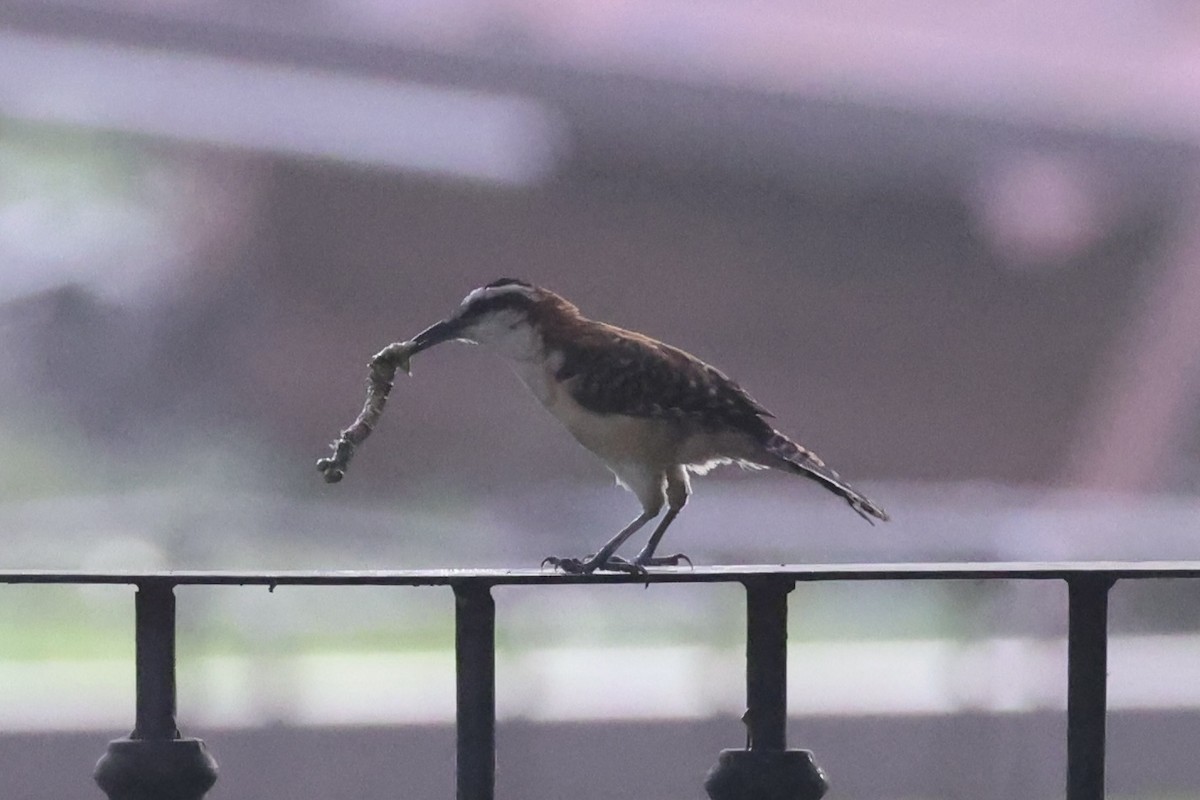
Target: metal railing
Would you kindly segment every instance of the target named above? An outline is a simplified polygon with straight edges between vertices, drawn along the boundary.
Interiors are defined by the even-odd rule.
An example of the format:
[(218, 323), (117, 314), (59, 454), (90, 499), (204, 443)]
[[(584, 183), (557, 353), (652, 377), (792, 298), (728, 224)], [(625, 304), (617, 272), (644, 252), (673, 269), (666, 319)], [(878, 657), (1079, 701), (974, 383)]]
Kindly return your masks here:
[(495, 608), (491, 590), (497, 586), (656, 583), (742, 583), (747, 595), (746, 700), (747, 748), (722, 751), (704, 786), (714, 800), (765, 800), (778, 797), (815, 800), (827, 791), (826, 779), (808, 751), (786, 748), (788, 594), (798, 582), (995, 580), (1064, 581), (1068, 588), (1067, 800), (1100, 800), (1104, 794), (1109, 589), (1119, 580), (1200, 578), (1200, 562), (1089, 563), (913, 564), (711, 567), (663, 570), (640, 576), (607, 573), (579, 576), (540, 571), (464, 570), (427, 571), (277, 572), (193, 571), (138, 573), (0, 571), (0, 584), (115, 584), (135, 586), (136, 702), (134, 729), (128, 738), (113, 740), (97, 766), (94, 779), (112, 800), (200, 800), (216, 781), (216, 764), (201, 740), (181, 738), (176, 723), (175, 656), (175, 587), (188, 585), (303, 586), (449, 586), (456, 599), (457, 741), (457, 797), (461, 800), (491, 800), (495, 783)]

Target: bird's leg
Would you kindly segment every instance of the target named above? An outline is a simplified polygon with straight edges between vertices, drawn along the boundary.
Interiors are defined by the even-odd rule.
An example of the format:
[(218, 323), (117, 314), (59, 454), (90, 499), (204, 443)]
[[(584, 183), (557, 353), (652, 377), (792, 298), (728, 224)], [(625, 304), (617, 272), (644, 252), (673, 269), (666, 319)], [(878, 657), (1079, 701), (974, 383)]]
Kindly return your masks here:
[(607, 542), (594, 554), (583, 559), (551, 556), (543, 560), (542, 566), (549, 564), (571, 574), (588, 574), (600, 569), (639, 574), (645, 571), (643, 567), (614, 555), (615, 551), (631, 536), (657, 515), (658, 509), (645, 511), (631, 522)]
[(684, 553), (677, 553), (669, 556), (655, 557), (654, 553), (666, 530), (678, 514), (681, 508), (669, 508), (667, 512), (654, 531), (646, 545), (633, 561), (634, 565), (639, 567), (662, 566), (677, 566), (685, 560), (691, 566), (691, 560)]
[(654, 553), (667, 529), (687, 503), (691, 491), (689, 478), (686, 469), (680, 465), (666, 472), (666, 492), (668, 503), (667, 512), (650, 537), (646, 545), (633, 561), (635, 565), (643, 568), (653, 566), (677, 566), (685, 560), (691, 567), (691, 559), (680, 552), (669, 556), (655, 557)]

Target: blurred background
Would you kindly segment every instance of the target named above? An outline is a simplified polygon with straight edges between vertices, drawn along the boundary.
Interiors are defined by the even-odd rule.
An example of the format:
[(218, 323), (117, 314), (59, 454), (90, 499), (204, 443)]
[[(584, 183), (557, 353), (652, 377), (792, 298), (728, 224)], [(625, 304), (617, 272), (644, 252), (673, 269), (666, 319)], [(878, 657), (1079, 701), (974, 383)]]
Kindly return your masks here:
[[(665, 543), (701, 564), (953, 560), (1194, 559), (1200, 500), (1200, 11), (1178, 0), (813, 2), (241, 0), (3, 0), (0, 20), (0, 568), (25, 569), (534, 567), (547, 554), (587, 554), (637, 512), (634, 500), (535, 403), (504, 364), (480, 349), (449, 346), (420, 356), (342, 484), (323, 485), (313, 464), (361, 406), (369, 355), (444, 316), (470, 289), (504, 275), (558, 290), (588, 314), (673, 342), (724, 369), (895, 519), (872, 529), (815, 486), (783, 476), (720, 471), (704, 479)], [(969, 584), (802, 585), (792, 597), (791, 743), (815, 750), (840, 799), (1060, 798), (1065, 768), (1065, 586)], [(281, 798), (448, 797), (453, 775), (452, 597), (438, 590), (185, 588), (180, 593), (180, 724), (207, 740), (224, 770), (210, 798)], [(695, 798), (719, 748), (742, 745), (742, 596), (731, 586), (498, 591), (500, 796), (510, 798)], [(6, 798), (93, 798), (93, 760), (132, 724), (132, 598), (125, 588), (4, 587), (0, 592), (0, 777)], [(1112, 597), (1109, 786), (1114, 798), (1200, 799), (1200, 586), (1171, 582), (1117, 586)]]

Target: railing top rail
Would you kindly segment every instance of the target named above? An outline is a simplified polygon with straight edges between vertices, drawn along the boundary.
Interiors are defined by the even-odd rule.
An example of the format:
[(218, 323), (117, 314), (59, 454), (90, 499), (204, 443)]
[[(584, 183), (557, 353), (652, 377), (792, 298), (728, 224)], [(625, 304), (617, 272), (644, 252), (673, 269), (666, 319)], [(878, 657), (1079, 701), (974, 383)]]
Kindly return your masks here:
[(0, 584), (239, 585), (285, 586), (290, 585), (366, 586), (551, 585), (743, 582), (767, 579), (788, 579), (800, 582), (838, 581), (945, 580), (1067, 580), (1090, 577), (1109, 580), (1183, 578), (1200, 578), (1200, 561), (1161, 561), (1127, 562), (1098, 561), (1092, 562), (970, 562), (791, 565), (739, 565), (663, 568), (641, 575), (614, 573), (571, 575), (545, 569), (348, 570), (340, 571), (205, 570), (104, 572), (76, 570), (0, 570)]

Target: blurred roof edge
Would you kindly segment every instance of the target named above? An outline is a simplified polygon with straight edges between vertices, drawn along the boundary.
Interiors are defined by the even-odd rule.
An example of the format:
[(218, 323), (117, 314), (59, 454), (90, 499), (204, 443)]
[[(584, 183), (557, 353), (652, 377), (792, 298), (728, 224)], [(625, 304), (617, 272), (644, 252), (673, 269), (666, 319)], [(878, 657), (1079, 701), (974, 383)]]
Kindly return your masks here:
[[(1078, 64), (1059, 75), (1038, 73), (1043, 83), (1018, 79), (1038, 65), (1009, 59), (994, 70), (921, 81), (919, 71), (893, 75), (903, 52), (866, 64), (820, 65), (811, 54), (803, 64), (779, 63), (754, 75), (753, 70), (687, 69), (691, 61), (630, 57), (629, 45), (604, 57), (594, 49), (575, 58), (534, 49), (535, 56), (513, 54), (511, 44), (494, 54), (359, 37), (297, 29), (283, 20), (277, 26), (64, 3), (18, 2), (0, 5), (0, 30), (22, 38), (54, 37), (60, 46), (115, 45), (130, 51), (207, 58), (248, 67), (290, 69), (296, 80), (359, 80), (378, 86), (392, 81), (494, 95), (535, 108), (533, 127), (552, 152), (555, 121), (569, 131), (572, 156), (584, 162), (618, 160), (808, 182), (826, 177), (867, 176), (873, 179), (944, 183), (998, 150), (1044, 146), (1081, 151), (1149, 178), (1171, 182), (1177, 166), (1161, 159), (1164, 147), (1186, 157), (1200, 135), (1200, 102), (1190, 104), (1186, 81), (1176, 81), (1177, 92), (1078, 92), (1080, 79), (1106, 85), (1103, 71), (1092, 74)], [(0, 87), (0, 114), (13, 115), (15, 85), (35, 95), (38, 71)], [(516, 154), (516, 162), (529, 164), (534, 179), (553, 167), (528, 154)], [(133, 118), (116, 129), (161, 135)], [(259, 143), (268, 151), (297, 152), (284, 141)], [(518, 124), (510, 138), (519, 142), (527, 129)], [(12, 48), (0, 49), (0, 65), (12, 57)], [(653, 50), (643, 41), (641, 56)]]

